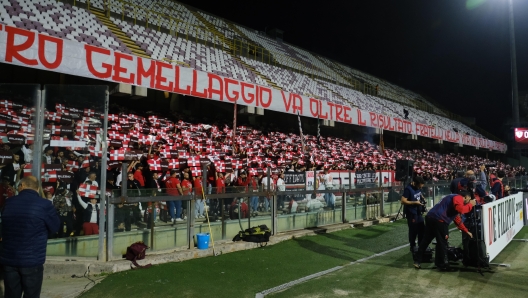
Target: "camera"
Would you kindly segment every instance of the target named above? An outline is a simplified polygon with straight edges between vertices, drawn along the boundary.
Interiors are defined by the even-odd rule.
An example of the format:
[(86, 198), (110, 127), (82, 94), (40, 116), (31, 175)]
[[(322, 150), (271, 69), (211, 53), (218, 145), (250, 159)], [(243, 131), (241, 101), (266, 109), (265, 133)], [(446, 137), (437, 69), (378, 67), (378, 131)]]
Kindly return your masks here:
[(420, 198), (420, 202), (421, 204), (418, 210), (419, 212), (424, 213), (428, 211), (426, 205), (427, 202), (426, 201), (424, 197), (422, 195)]

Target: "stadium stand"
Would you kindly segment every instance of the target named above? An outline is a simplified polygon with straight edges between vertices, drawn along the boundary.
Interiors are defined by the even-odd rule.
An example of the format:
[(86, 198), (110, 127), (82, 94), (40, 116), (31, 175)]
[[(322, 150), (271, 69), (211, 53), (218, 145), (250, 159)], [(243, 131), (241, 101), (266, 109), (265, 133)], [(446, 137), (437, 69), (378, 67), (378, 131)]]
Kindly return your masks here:
[[(107, 22), (88, 10), (50, 0), (36, 2), (32, 1), (2, 0), (2, 4), (5, 10), (1, 15), (1, 21), (6, 24), (55, 36), (142, 56), (142, 52), (153, 59), (175, 62), (197, 69), (261, 85), (277, 87), (284, 90), (341, 104), (348, 104), (367, 110), (396, 117), (403, 118), (403, 109), (409, 110), (409, 119), (415, 122), (441, 127), (448, 130), (455, 129), (476, 136), (482, 137), (482, 135), (464, 124), (446, 117), (447, 115), (419, 95), (339, 63), (304, 50), (270, 38), (254, 31), (200, 11), (192, 11), (185, 6), (171, 0), (157, 1), (123, 1), (113, 0), (109, 2), (109, 10), (116, 14)], [(270, 62), (232, 54), (237, 44), (232, 42), (233, 38), (249, 40), (255, 44), (263, 47), (271, 53)], [(373, 86), (380, 86), (376, 94), (357, 92), (357, 83), (353, 78), (358, 78)], [(159, 30), (130, 23), (130, 19), (146, 22), (159, 28)], [(106, 9), (103, 0), (90, 1), (91, 6), (102, 10)], [(416, 108), (419, 102), (424, 103), (435, 113), (428, 113)], [(134, 44), (125, 43), (125, 37), (130, 38)], [(127, 20), (117, 18), (117, 15), (127, 16)], [(164, 31), (173, 29), (174, 35)], [(396, 99), (396, 101), (387, 100), (380, 97)], [(206, 29), (212, 25), (214, 32)], [(111, 32), (116, 29), (122, 32)], [(218, 46), (213, 46), (209, 42)]]
[(5, 10), (2, 14), (2, 22), (6, 24), (47, 34), (51, 36), (59, 37), (93, 45), (112, 49), (127, 53), (132, 53), (113, 33), (92, 14), (88, 11), (71, 5), (49, 0), (37, 1), (32, 1), (2, 0), (1, 4)]
[(172, 36), (165, 33), (137, 25), (133, 25), (115, 18), (110, 19), (117, 24), (136, 44), (155, 60), (161, 60), (165, 59), (183, 62), (187, 65), (195, 69), (210, 72), (227, 77), (258, 84), (268, 86), (268, 83), (243, 65), (238, 61), (232, 58), (228, 53), (221, 49), (215, 48), (178, 37)]

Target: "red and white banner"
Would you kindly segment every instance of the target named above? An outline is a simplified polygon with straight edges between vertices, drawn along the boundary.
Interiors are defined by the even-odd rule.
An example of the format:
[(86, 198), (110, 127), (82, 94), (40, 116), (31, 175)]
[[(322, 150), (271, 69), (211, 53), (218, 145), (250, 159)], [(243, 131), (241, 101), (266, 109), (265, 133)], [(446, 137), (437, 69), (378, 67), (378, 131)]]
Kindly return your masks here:
[[(0, 62), (91, 78), (135, 85), (165, 91), (256, 107), (308, 117), (382, 129), (436, 139), (468, 146), (491, 149), (504, 152), (508, 149), (505, 144), (494, 141), (405, 120), (334, 103), (237, 80), (161, 61), (157, 61), (76, 42), (0, 24)], [(148, 144), (150, 140), (141, 140)]]

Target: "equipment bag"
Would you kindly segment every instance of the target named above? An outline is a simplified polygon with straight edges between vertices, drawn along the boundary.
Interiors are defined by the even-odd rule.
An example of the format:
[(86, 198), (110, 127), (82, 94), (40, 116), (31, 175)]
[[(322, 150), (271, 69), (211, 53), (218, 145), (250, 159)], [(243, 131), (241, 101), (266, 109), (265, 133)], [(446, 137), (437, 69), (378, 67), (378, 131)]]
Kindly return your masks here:
[(265, 225), (260, 225), (260, 226), (249, 228), (251, 229), (247, 229), (244, 231), (240, 231), (233, 239), (233, 241), (239, 241), (241, 240), (249, 242), (261, 243), (265, 243), (269, 242), (269, 239), (271, 235), (271, 230)]
[[(434, 250), (429, 247), (427, 247), (422, 256), (422, 263), (432, 263), (433, 261), (433, 254)], [(416, 247), (416, 251), (413, 253), (416, 253), (418, 248), (419, 247)]]
[[(137, 263), (137, 260), (145, 259), (145, 255), (146, 249), (150, 248), (141, 241), (132, 244), (131, 246), (127, 247), (127, 251), (125, 257), (126, 259), (131, 261), (134, 266), (141, 268), (147, 268), (151, 266), (153, 264), (149, 264), (142, 266)], [(132, 269), (136, 269), (133, 266)]]
[(451, 262), (458, 262), (461, 260), (463, 260), (464, 254), (462, 249), (458, 247), (448, 247), (447, 253), (448, 259)]

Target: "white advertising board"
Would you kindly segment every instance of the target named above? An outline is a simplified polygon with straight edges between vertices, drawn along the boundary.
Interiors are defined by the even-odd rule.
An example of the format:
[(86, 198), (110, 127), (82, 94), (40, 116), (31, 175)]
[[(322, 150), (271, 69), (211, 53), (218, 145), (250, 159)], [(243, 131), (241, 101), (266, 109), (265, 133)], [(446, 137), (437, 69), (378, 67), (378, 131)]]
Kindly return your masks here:
[(486, 250), (489, 256), (490, 261), (494, 259), (512, 240), (515, 235), (521, 230), (524, 225), (523, 206), (523, 193), (517, 193), (491, 203), (483, 204), (482, 213), (482, 222), (484, 234), (484, 239), (486, 246)]

